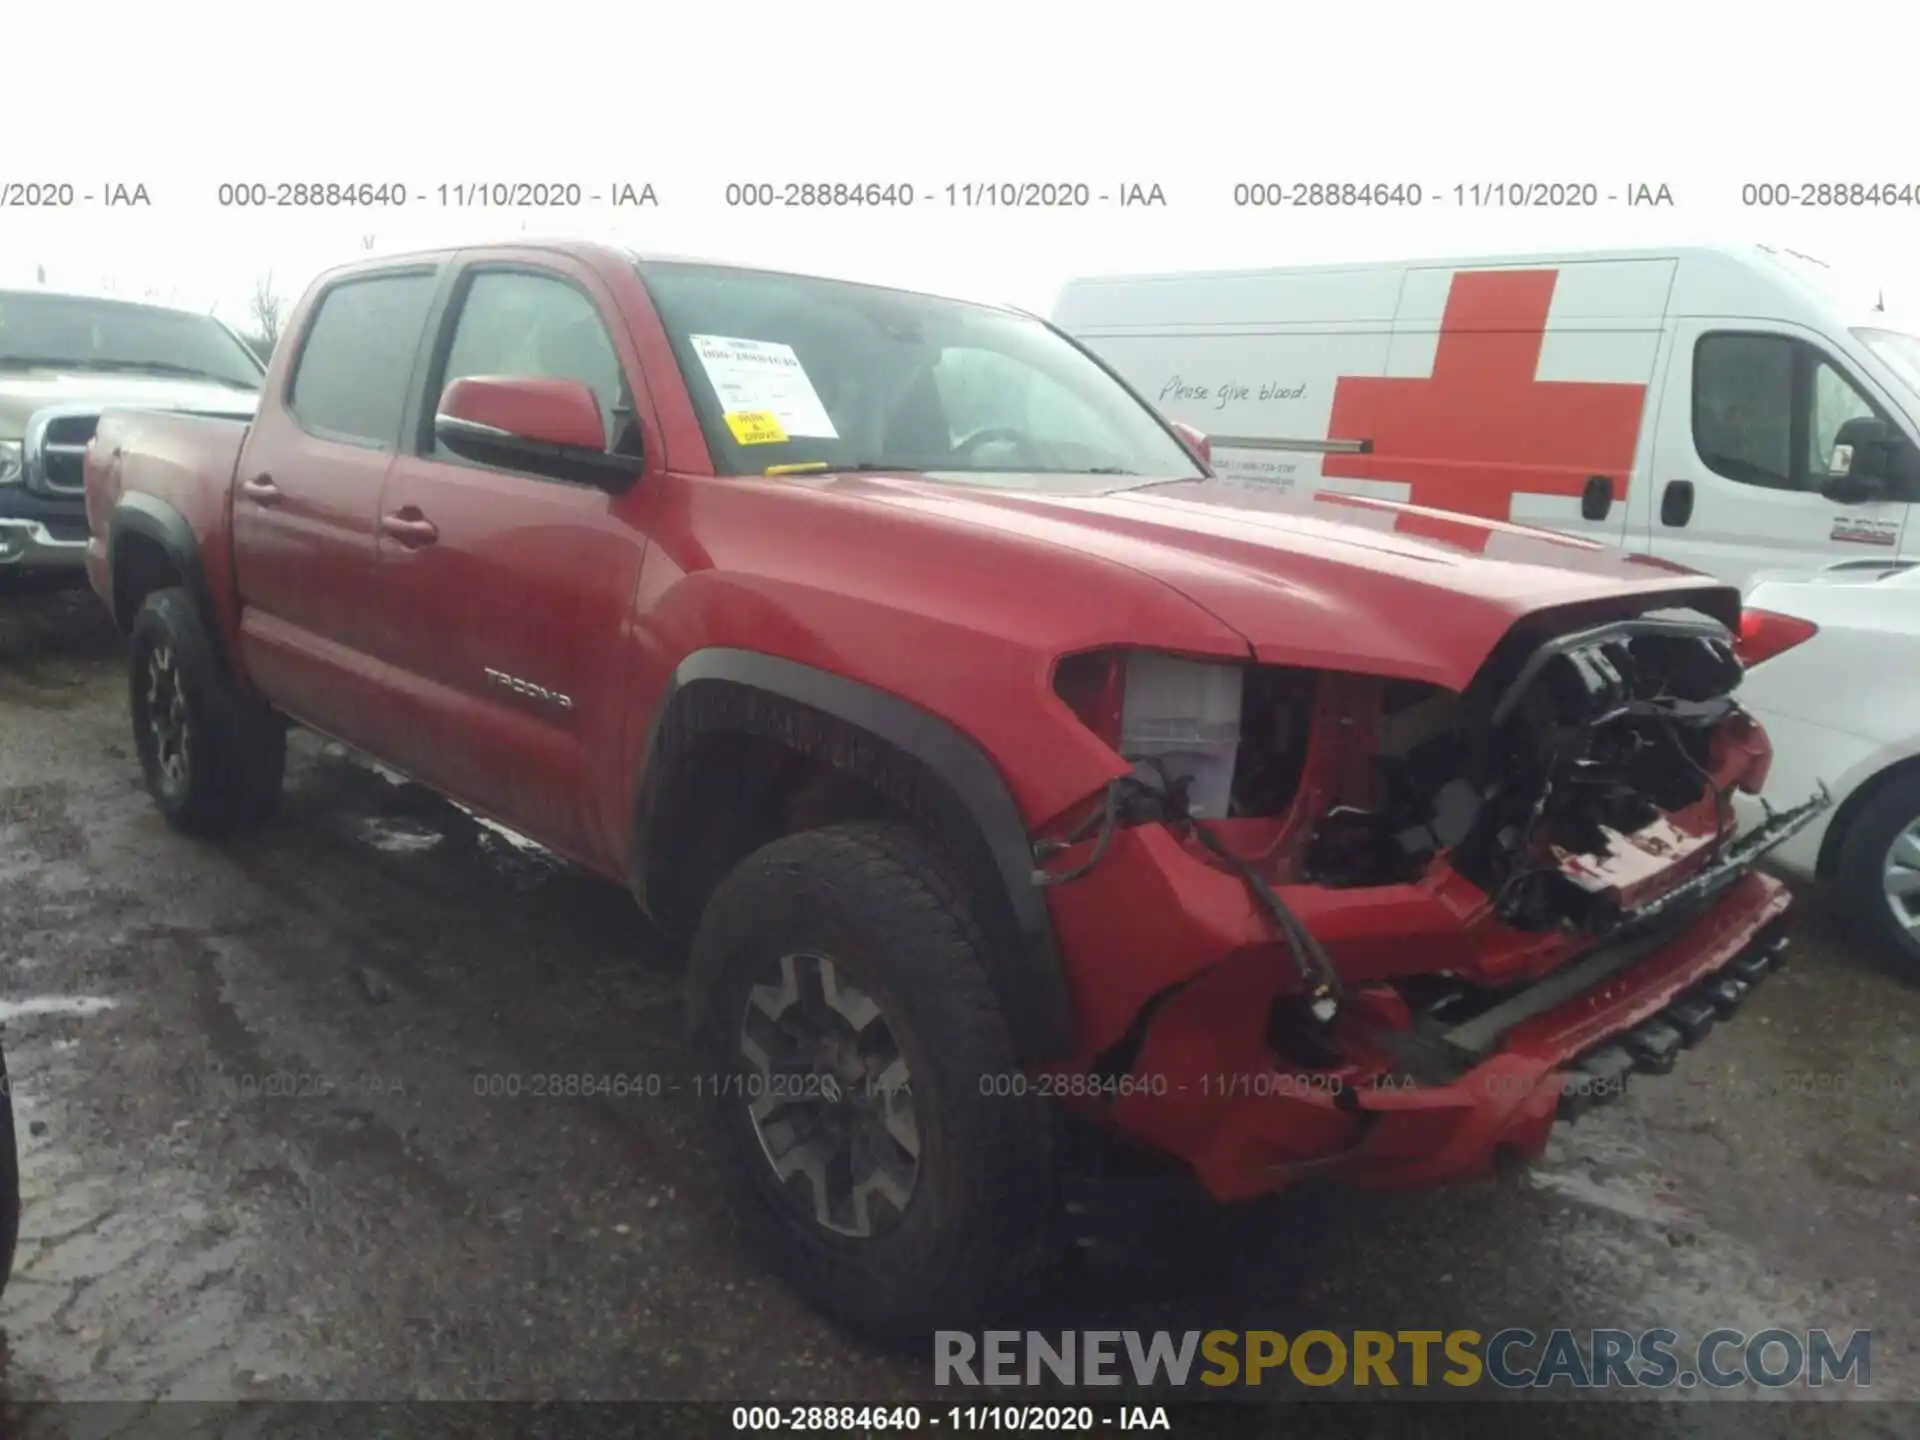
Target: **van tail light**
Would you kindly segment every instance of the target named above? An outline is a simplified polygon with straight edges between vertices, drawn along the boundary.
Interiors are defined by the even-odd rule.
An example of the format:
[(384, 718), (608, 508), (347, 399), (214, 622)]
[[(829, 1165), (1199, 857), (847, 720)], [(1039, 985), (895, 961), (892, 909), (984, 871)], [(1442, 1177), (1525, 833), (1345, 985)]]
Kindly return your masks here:
[(1125, 651), (1109, 651), (1072, 655), (1061, 660), (1055, 671), (1054, 690), (1087, 728), (1112, 749), (1118, 750), (1121, 739), (1126, 677)]
[(1745, 609), (1741, 615), (1736, 651), (1744, 666), (1751, 668), (1805, 642), (1817, 633), (1818, 626), (1805, 620), (1760, 609)]

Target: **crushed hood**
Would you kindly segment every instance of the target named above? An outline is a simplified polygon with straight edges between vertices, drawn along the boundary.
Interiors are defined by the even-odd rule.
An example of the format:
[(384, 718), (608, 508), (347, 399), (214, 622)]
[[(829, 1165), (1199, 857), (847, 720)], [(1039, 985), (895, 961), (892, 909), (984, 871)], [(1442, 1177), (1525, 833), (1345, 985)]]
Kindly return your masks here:
[(1332, 495), (1305, 497), (1214, 479), (1143, 484), (1106, 477), (994, 476), (990, 489), (979, 475), (858, 474), (805, 477), (822, 489), (969, 525), (993, 528), (1091, 553), (1167, 584), (1240, 634), (1260, 661), (1391, 675), (1462, 689), (1498, 642), (1521, 617), (1562, 607), (1699, 608), (1726, 622), (1738, 615), (1738, 589), (1667, 563), (1539, 529), (1376, 500)]

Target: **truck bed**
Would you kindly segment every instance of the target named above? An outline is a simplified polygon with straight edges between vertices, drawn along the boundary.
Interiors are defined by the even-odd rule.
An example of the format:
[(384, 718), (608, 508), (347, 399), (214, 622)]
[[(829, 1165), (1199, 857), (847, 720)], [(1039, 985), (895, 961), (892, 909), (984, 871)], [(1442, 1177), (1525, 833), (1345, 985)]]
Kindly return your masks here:
[[(115, 514), (126, 491), (142, 496), (139, 507), (158, 524), (185, 524), (197, 540), (202, 577), (209, 595), (231, 594), (232, 554), (229, 538), (232, 482), (250, 422), (240, 419), (164, 411), (110, 409), (103, 413), (85, 459), (87, 513), (92, 534), (87, 563), (95, 591), (111, 599)], [(132, 616), (115, 615), (124, 628)]]

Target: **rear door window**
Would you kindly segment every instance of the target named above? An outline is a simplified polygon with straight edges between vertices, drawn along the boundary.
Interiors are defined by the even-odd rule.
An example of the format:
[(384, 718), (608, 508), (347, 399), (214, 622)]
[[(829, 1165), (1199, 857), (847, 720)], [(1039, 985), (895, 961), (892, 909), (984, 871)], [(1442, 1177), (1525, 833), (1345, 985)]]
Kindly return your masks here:
[(289, 391), (288, 406), (303, 428), (319, 437), (388, 450), (395, 450), (419, 340), (436, 286), (436, 275), (423, 271), (352, 278), (332, 286), (323, 296), (307, 329)]

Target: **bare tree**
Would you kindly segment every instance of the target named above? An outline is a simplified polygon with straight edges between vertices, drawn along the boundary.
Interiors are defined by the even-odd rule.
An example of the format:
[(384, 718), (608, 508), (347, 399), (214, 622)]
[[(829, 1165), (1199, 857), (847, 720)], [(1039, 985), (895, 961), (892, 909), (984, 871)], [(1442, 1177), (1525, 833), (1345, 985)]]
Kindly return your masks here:
[(254, 333), (270, 352), (277, 343), (285, 316), (285, 300), (274, 287), (273, 276), (270, 272), (256, 280), (248, 308)]

